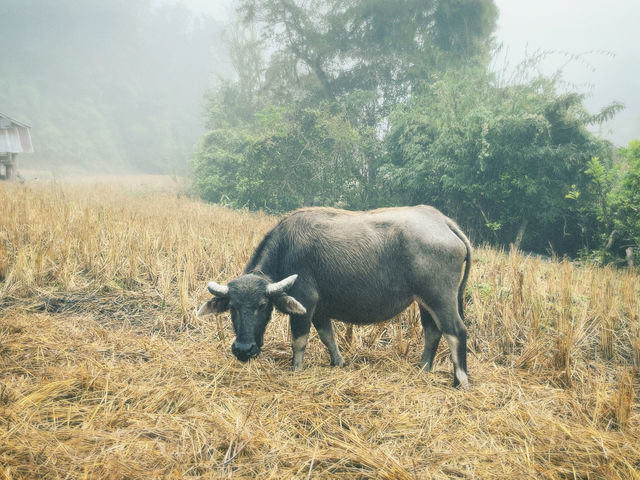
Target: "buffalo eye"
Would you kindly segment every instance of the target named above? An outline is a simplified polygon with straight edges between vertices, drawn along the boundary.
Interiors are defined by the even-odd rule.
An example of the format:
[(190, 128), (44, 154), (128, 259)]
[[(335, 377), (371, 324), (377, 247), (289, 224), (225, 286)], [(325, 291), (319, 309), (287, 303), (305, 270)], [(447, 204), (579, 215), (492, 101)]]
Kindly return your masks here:
[(261, 312), (263, 312), (266, 308), (268, 304), (268, 302), (266, 301), (261, 301), (257, 306), (256, 310), (255, 311), (256, 313)]

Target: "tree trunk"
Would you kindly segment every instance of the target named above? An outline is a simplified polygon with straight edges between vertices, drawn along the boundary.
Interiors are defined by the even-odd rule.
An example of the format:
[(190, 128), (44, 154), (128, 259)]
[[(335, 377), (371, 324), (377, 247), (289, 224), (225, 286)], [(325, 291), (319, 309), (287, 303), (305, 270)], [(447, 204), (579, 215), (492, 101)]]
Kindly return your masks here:
[(524, 219), (521, 224), (519, 228), (514, 242), (514, 246), (516, 250), (520, 250), (520, 246), (524, 236), (526, 229), (528, 225), (528, 220)]
[(615, 241), (616, 240), (618, 235), (618, 231), (614, 229), (610, 234), (607, 243), (604, 248), (606, 249), (604, 250), (611, 250)]
[(631, 268), (632, 267), (634, 266), (633, 249), (631, 246), (626, 248), (625, 252), (626, 256), (627, 266)]

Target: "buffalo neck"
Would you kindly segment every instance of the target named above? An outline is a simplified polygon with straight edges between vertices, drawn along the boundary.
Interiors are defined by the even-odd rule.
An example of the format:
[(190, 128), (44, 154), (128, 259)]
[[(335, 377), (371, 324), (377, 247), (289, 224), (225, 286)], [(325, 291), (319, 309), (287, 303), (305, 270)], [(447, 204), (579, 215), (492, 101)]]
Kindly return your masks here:
[(282, 275), (282, 263), (280, 257), (280, 247), (272, 230), (263, 239), (256, 249), (245, 269), (244, 274), (252, 273), (263, 277), (269, 281), (278, 281)]

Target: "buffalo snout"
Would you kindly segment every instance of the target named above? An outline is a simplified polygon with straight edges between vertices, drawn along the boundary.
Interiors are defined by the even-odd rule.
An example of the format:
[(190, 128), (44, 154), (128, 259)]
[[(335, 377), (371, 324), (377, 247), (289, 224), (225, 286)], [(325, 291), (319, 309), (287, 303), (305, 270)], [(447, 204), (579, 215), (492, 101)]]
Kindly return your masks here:
[(246, 343), (234, 342), (231, 348), (234, 355), (237, 359), (243, 362), (247, 362), (249, 359), (257, 357), (260, 353), (260, 349), (256, 343)]

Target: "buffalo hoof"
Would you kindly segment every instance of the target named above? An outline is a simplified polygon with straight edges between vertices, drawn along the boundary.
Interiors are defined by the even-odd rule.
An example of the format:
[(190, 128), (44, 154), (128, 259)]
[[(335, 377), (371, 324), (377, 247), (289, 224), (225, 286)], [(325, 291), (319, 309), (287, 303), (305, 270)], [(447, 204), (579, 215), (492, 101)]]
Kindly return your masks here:
[(333, 367), (337, 367), (341, 368), (345, 366), (346, 365), (345, 361), (341, 358), (337, 361), (332, 360), (330, 364)]
[(469, 386), (468, 379), (466, 375), (467, 374), (462, 374), (460, 379), (456, 376), (454, 374), (454, 378), (452, 386), (453, 388), (457, 388), (461, 390), (469, 390)]

